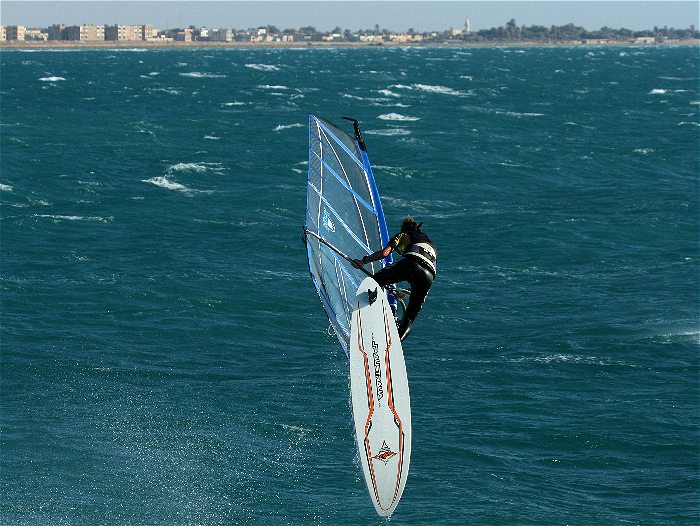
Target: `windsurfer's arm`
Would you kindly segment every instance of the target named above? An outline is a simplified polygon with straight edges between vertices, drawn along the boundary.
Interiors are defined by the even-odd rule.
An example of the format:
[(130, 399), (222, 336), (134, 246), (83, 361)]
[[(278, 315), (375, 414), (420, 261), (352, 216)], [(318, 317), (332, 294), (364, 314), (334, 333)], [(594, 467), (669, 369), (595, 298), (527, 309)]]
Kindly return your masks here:
[(389, 255), (394, 249), (390, 242), (383, 248), (368, 255), (364, 255), (362, 259), (357, 259), (353, 260), (353, 265), (359, 268), (368, 263), (381, 260), (389, 256)]

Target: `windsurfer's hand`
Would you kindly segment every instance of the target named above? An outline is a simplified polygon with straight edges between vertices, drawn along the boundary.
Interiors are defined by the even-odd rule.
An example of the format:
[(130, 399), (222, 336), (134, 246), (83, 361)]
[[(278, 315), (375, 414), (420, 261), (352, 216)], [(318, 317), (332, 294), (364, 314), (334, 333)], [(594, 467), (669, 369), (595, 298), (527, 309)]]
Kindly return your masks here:
[(358, 269), (360, 269), (363, 267), (364, 263), (362, 260), (357, 259), (353, 259), (352, 262), (353, 266)]

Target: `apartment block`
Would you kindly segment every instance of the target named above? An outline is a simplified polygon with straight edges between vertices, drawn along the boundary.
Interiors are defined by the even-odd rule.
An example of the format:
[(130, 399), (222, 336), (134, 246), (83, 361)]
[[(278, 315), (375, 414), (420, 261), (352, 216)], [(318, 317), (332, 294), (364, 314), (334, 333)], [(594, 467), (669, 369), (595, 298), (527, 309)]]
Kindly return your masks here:
[(0, 25), (0, 41), (6, 41), (7, 39), (7, 37), (6, 26), (2, 25), (1, 27)]
[(210, 41), (231, 42), (233, 39), (233, 31), (229, 29), (215, 29), (210, 31), (209, 37)]
[(49, 26), (47, 31), (48, 33), (48, 40), (52, 41), (53, 40), (64, 40), (65, 25), (61, 24), (55, 24), (50, 26)]
[(138, 26), (140, 28), (141, 40), (152, 40), (157, 38), (158, 30), (153, 28), (153, 26), (149, 24)]
[(192, 29), (186, 29), (178, 30), (172, 32), (172, 37), (175, 41), (184, 42), (192, 42)]
[(63, 33), (63, 39), (71, 41), (83, 41), (87, 42), (92, 41), (105, 41), (105, 25), (99, 25), (87, 24), (85, 25), (65, 27)]
[(25, 26), (18, 25), (16, 26), (6, 26), (5, 30), (6, 34), (6, 40), (11, 41), (21, 41), (25, 40)]
[(112, 41), (127, 41), (142, 40), (143, 31), (142, 26), (122, 25), (109, 25), (104, 27), (104, 39)]
[(40, 29), (26, 29), (25, 34), (25, 41), (45, 41), (49, 38), (47, 32)]

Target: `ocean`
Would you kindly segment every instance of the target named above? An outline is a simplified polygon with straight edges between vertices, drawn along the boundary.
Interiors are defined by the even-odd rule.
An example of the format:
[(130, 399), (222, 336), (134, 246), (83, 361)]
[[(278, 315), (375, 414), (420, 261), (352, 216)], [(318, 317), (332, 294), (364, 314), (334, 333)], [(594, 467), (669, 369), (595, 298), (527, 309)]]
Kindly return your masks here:
[(408, 482), (392, 525), (697, 525), (700, 520), (700, 341), (698, 317), (700, 305), (700, 60), (697, 47), (355, 48), (1, 51), (0, 266), (1, 283), (0, 432), (0, 519), (6, 525), (381, 525), (367, 494), (354, 441), (347, 358), (333, 335), (309, 277), (301, 231), (306, 207), (307, 115), (312, 111), (340, 124), (345, 114), (360, 119), (390, 231), (396, 231), (404, 214), (414, 214), (440, 249), (438, 277), (404, 347), (413, 408), (413, 451)]

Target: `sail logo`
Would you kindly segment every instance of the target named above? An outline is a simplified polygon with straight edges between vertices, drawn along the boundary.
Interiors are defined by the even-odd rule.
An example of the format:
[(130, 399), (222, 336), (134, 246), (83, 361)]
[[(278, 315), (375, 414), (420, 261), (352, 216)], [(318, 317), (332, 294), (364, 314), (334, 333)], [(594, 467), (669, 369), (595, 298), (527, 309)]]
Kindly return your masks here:
[(335, 227), (326, 208), (324, 208), (323, 213), (323, 224), (326, 229), (332, 232), (335, 232)]

